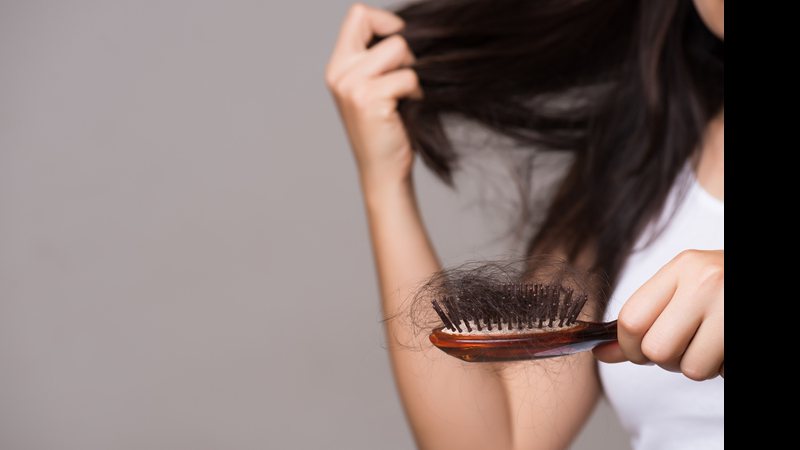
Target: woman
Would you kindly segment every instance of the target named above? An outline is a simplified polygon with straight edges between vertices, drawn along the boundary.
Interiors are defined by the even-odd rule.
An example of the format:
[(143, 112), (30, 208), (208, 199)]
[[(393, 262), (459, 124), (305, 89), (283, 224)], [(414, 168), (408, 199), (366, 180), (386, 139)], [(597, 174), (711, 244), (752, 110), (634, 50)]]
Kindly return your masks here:
[(417, 209), (411, 173), (415, 150), (447, 182), (458, 157), (442, 131), (441, 114), (455, 113), (525, 142), (542, 151), (571, 151), (575, 156), (549, 207), (543, 223), (528, 245), (529, 254), (557, 253), (583, 269), (605, 273), (614, 288), (604, 319), (619, 319), (619, 341), (585, 353), (535, 364), (469, 366), (430, 347), (424, 352), (408, 351), (398, 343), (421, 338), (397, 321), (386, 322), (391, 360), (401, 399), (419, 447), (431, 449), (566, 448), (587, 419), (603, 388), (638, 448), (722, 448), (724, 371), (723, 134), (723, 0), (535, 0), (506, 2), (441, 0), (408, 5), (396, 14), (362, 5), (353, 5), (345, 20), (326, 72), (327, 83), (335, 98), (358, 165), (385, 311), (391, 315), (419, 282), (441, 268)]

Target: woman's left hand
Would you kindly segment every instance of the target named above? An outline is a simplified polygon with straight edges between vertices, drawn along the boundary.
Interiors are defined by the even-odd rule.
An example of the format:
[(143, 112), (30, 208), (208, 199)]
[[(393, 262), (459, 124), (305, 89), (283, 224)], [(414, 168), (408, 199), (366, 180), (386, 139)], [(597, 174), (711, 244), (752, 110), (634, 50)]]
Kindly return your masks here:
[(698, 381), (710, 379), (720, 375), (724, 376), (724, 256), (723, 250), (688, 250), (679, 254), (636, 291), (624, 305), (618, 317), (618, 342), (599, 346), (594, 351), (596, 358), (604, 362), (616, 362), (629, 361), (639, 364), (654, 363), (667, 370), (682, 373), (690, 379)]

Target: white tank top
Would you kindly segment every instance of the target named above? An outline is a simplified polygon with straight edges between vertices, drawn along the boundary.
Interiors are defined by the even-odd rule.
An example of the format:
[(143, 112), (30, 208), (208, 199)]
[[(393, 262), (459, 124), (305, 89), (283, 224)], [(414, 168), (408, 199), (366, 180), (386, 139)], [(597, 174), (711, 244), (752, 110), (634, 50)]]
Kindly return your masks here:
[[(703, 450), (724, 449), (724, 381), (721, 377), (701, 382), (692, 381), (680, 373), (669, 372), (657, 366), (641, 366), (626, 362), (617, 364), (599, 363), (599, 375), (606, 395), (625, 429), (630, 433), (632, 446), (636, 450)], [(616, 320), (623, 304), (639, 287), (683, 249), (724, 249), (724, 203), (712, 196), (700, 186), (691, 171), (687, 170), (679, 180), (685, 181), (689, 178), (690, 188), (670, 219), (670, 215), (678, 200), (679, 182), (674, 187), (661, 218), (644, 233), (622, 272), (605, 314), (605, 320)], [(667, 222), (662, 233), (648, 247), (643, 245), (655, 228)]]

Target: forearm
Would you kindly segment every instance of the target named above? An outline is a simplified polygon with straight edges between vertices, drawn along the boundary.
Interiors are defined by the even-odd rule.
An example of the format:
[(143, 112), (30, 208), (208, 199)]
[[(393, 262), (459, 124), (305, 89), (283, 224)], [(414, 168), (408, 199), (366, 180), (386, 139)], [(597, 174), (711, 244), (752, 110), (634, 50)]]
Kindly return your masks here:
[[(590, 354), (580, 354), (558, 361), (542, 361), (532, 364), (510, 366), (512, 372), (504, 372), (507, 366), (487, 364), (466, 364), (435, 349), (427, 340), (427, 332), (415, 334), (408, 321), (407, 301), (421, 282), (440, 269), (440, 264), (421, 219), (411, 181), (374, 184), (361, 178), (385, 316), (393, 318), (386, 322), (387, 344), (394, 374), (402, 402), (420, 449), (468, 449), (559, 448), (567, 446), (588, 416), (598, 396), (598, 385), (592, 368), (594, 363)], [(556, 404), (560, 405), (556, 413), (552, 408)]]
[(510, 441), (505, 393), (496, 375), (486, 367), (474, 367), (467, 371), (461, 362), (438, 351), (429, 344), (426, 333), (415, 335), (407, 320), (407, 310), (400, 311), (419, 284), (441, 267), (421, 219), (411, 179), (376, 186), (362, 179), (362, 184), (385, 317), (394, 317), (386, 322), (387, 346), (400, 396), (420, 448), (485, 448), (490, 443), (496, 448), (507, 448)]
[[(412, 181), (408, 179), (390, 182), (370, 183), (362, 179), (362, 184), (372, 246), (380, 288), (384, 313), (389, 317), (398, 312), (401, 305), (414, 291), (418, 284), (442, 268), (422, 222), (417, 204)], [(395, 336), (405, 343), (409, 343), (411, 338), (410, 331), (405, 327), (398, 327), (402, 321), (388, 321), (388, 329), (400, 334)]]

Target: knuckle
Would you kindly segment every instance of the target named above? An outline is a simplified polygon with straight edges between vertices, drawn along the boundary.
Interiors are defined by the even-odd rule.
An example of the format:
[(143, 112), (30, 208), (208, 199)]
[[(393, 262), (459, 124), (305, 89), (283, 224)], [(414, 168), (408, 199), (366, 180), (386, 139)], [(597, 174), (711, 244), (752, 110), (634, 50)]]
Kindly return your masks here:
[(416, 89), (420, 87), (420, 82), (418, 76), (416, 72), (412, 70), (408, 70), (404, 76), (403, 81), (410, 91), (411, 90)]
[(386, 120), (391, 118), (394, 112), (394, 108), (391, 108), (388, 104), (384, 105), (382, 104), (376, 108), (373, 112), (375, 118), (381, 120)]
[(717, 264), (712, 264), (704, 267), (700, 272), (700, 279), (702, 284), (708, 286), (718, 286), (724, 284), (724, 267)]
[(409, 45), (405, 38), (400, 35), (396, 34), (387, 38), (390, 42), (393, 47), (397, 49), (397, 51), (402, 52), (410, 51)]
[(407, 39), (401, 36), (400, 38), (401, 40), (402, 49), (404, 53), (412, 56), (413, 58), (413, 51)]
[(682, 361), (680, 368), (682, 373), (688, 378), (695, 381), (702, 381), (710, 378), (711, 374), (706, 370), (699, 365), (691, 361)]
[(682, 250), (675, 258), (674, 261), (681, 264), (686, 264), (696, 260), (700, 252), (696, 250), (692, 249)]
[(419, 86), (420, 83), (419, 76), (415, 70), (408, 69), (407, 71), (408, 75), (407, 74), (409, 81), (410, 82), (412, 86)]
[(658, 339), (648, 335), (643, 341), (641, 347), (642, 353), (651, 361), (657, 364), (664, 364), (669, 362), (673, 359), (674, 353), (671, 347)]
[(637, 351), (632, 351), (628, 349), (623, 348), (623, 353), (626, 358), (631, 362), (638, 365), (643, 365), (651, 361), (647, 357), (642, 354), (640, 349)]
[(367, 8), (365, 4), (359, 2), (355, 2), (350, 6), (348, 14), (349, 16), (358, 18), (366, 14)]
[(329, 90), (333, 91), (337, 91), (337, 83), (338, 79), (332, 69), (330, 67), (326, 68), (324, 79), (325, 79), (325, 83)]
[(371, 103), (372, 99), (372, 91), (364, 85), (360, 85), (351, 89), (349, 95), (350, 102), (355, 106), (359, 108), (365, 108)]
[(339, 79), (333, 79), (329, 81), (329, 88), (332, 93), (337, 100), (344, 102), (349, 102), (350, 90), (349, 84), (345, 80)]
[(343, 100), (348, 100), (351, 91), (349, 83), (345, 80), (341, 79), (332, 80), (332, 90), (335, 95), (339, 98)]
[(623, 308), (618, 317), (618, 326), (625, 334), (633, 336), (641, 336), (646, 332), (647, 326), (643, 321), (637, 318), (629, 312), (628, 312)]

